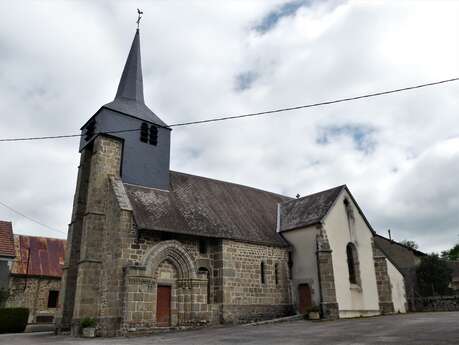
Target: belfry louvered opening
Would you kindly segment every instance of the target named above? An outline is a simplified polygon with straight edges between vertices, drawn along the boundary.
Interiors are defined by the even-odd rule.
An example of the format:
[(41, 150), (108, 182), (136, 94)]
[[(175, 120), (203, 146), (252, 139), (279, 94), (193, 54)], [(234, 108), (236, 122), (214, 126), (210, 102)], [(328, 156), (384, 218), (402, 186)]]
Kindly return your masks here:
[(144, 122), (141, 124), (140, 133), (140, 141), (145, 143), (149, 143), (150, 145), (157, 146), (158, 144), (158, 128), (154, 125), (148, 125), (148, 123)]

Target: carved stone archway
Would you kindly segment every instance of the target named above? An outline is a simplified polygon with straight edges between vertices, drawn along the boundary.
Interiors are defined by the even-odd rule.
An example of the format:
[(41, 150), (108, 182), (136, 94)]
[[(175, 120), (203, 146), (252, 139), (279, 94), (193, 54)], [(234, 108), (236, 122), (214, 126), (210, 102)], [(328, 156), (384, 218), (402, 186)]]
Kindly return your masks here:
[[(156, 244), (147, 250), (143, 257), (140, 265), (126, 267), (126, 289), (124, 323), (126, 330), (142, 328), (146, 329), (157, 327), (157, 295), (159, 285), (164, 291), (164, 286), (169, 286), (171, 291), (170, 318), (170, 326), (187, 326), (210, 318), (205, 306), (207, 291), (207, 280), (197, 273), (196, 265), (192, 257), (181, 243), (175, 240), (168, 240)], [(158, 270), (164, 269), (165, 261), (174, 266), (174, 278), (170, 276), (164, 277), (158, 274)]]
[(160, 264), (165, 260), (172, 262), (177, 270), (180, 280), (197, 279), (196, 271), (197, 272), (195, 264), (192, 258), (179, 241), (173, 240), (167, 240), (159, 243), (150, 248), (143, 257), (142, 264), (146, 270), (145, 274), (152, 276), (156, 271)]

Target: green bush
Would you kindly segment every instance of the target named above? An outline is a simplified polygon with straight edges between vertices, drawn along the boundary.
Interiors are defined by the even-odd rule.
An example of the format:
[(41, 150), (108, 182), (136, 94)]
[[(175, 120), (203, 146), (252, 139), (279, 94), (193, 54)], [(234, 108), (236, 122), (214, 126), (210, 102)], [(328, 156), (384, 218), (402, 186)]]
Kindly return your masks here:
[(80, 323), (81, 328), (92, 328), (96, 327), (96, 320), (94, 318), (86, 317), (82, 319)]
[(29, 314), (29, 310), (26, 308), (2, 308), (0, 311), (0, 333), (17, 333), (22, 332), (26, 329)]

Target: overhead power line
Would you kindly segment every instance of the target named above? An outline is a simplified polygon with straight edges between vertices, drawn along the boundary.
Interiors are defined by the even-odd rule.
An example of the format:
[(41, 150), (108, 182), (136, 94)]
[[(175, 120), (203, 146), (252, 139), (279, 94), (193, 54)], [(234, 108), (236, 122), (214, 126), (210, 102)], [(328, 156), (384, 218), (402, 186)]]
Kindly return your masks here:
[(48, 229), (55, 232), (56, 232), (67, 235), (66, 234), (66, 232), (59, 230), (53, 228), (31, 217), (30, 217), (23, 213), (0, 201), (0, 205), (17, 214), (35, 223), (47, 228)]
[(304, 105), (276, 109), (267, 111), (237, 115), (231, 116), (221, 117), (210, 119), (187, 122), (174, 124), (168, 127), (174, 127), (183, 126), (206, 123), (220, 121), (265, 115), (308, 108), (316, 107), (351, 101), (385, 95), (390, 94), (437, 85), (455, 81), (459, 81), (459, 77), (454, 78), (428, 83), (412, 86), (396, 89), (367, 94), (362, 95), (358, 96), (350, 97), (327, 101), (320, 102)]
[[(275, 109), (266, 111), (242, 114), (238, 115), (221, 116), (208, 119), (186, 122), (172, 124), (168, 127), (178, 127), (194, 125), (242, 118), (268, 115), (296, 110), (323, 106), (369, 98), (391, 94), (423, 88), (448, 83), (458, 81), (459, 77), (449, 79), (406, 87), (361, 95), (331, 100), (296, 106)], [(76, 137), (80, 137), (84, 134), (72, 134), (68, 135), (47, 136), (37, 137), (9, 138), (0, 139), (0, 142), (26, 141), (37, 140), (56, 139)], [(97, 133), (100, 134), (106, 134), (138, 131), (141, 129), (127, 129), (125, 130), (109, 131)]]

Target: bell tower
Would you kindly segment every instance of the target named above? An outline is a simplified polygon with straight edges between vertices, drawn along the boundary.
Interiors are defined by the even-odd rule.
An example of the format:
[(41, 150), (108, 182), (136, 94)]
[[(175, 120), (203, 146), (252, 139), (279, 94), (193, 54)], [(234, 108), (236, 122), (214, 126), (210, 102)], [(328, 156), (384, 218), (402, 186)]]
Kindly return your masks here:
[(169, 186), (170, 140), (171, 129), (152, 111), (146, 105), (144, 99), (140, 47), (139, 29), (137, 28), (131, 47), (119, 84), (115, 99), (111, 102), (101, 107), (81, 128), (83, 135), (80, 142), (80, 153), (93, 142), (98, 135), (103, 134), (121, 139), (123, 144), (120, 174), (122, 181), (126, 183), (167, 190)]
[[(110, 212), (110, 203), (113, 197), (113, 179), (124, 183), (165, 190), (169, 189), (170, 129), (161, 119), (146, 106), (144, 101), (139, 32), (137, 28), (114, 100), (102, 106), (81, 128), (82, 132), (79, 148), (81, 155), (71, 221), (69, 227), (65, 260), (59, 305), (56, 315), (56, 324), (58, 332), (71, 330), (74, 335), (79, 333), (81, 319), (87, 317), (96, 318), (103, 329), (118, 330), (121, 321), (119, 308), (123, 304), (119, 302), (121, 287), (119, 266), (114, 263), (123, 261), (118, 252), (121, 240), (115, 245), (111, 242), (118, 234), (108, 234), (118, 225), (113, 223), (113, 216)], [(111, 301), (116, 301), (115, 306), (107, 302), (107, 294), (111, 294)], [(113, 257), (109, 264), (105, 261), (108, 257)]]

